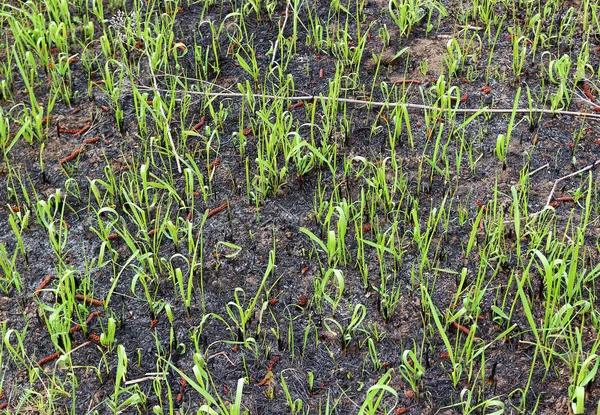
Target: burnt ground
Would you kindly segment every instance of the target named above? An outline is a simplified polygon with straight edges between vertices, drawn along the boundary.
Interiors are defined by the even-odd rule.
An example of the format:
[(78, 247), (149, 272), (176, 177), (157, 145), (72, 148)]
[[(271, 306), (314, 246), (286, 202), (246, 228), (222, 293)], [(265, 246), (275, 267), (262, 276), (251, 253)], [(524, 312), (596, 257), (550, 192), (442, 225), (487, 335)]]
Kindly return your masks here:
[[(289, 170), (283, 186), (261, 201), (247, 200), (246, 156), (254, 169), (259, 140), (253, 113), (237, 98), (217, 97), (229, 113), (224, 123), (214, 122), (205, 97), (195, 95), (181, 123), (182, 102), (177, 100), (171, 128), (182, 159), (192, 158), (203, 170), (218, 157), (206, 201), (199, 193), (189, 206), (184, 175), (178, 173), (168, 144), (150, 121), (147, 134), (140, 131), (134, 96), (125, 78), (121, 102), (124, 123), (116, 125), (113, 105), (103, 89), (89, 84), (101, 80), (102, 60), (87, 68), (81, 63), (72, 64), (72, 103), (56, 102), (43, 140), (18, 140), (0, 163), (2, 243), (10, 259), (13, 252), (23, 288), (9, 285), (0, 298), (4, 342), (2, 387), (10, 413), (111, 413), (109, 403), (114, 395), (118, 344), (123, 346), (129, 358), (126, 380), (137, 380), (125, 394), (138, 392), (147, 398), (122, 413), (151, 413), (154, 406), (194, 414), (204, 400), (190, 385), (184, 388), (175, 367), (193, 379), (194, 353), (203, 354), (210, 377), (209, 392), (233, 403), (238, 378), (246, 378), (241, 405), (251, 414), (278, 414), (290, 412), (280, 377), (284, 377), (292, 399), (301, 399), (308, 413), (338, 413), (357, 413), (369, 389), (389, 371), (397, 400), (389, 393), (383, 398), (387, 411), (407, 408), (407, 413), (468, 413), (465, 390), (472, 394), (471, 408), (493, 398), (503, 402), (505, 413), (569, 413), (568, 387), (572, 376), (566, 361), (555, 358), (547, 369), (535, 355), (535, 341), (511, 276), (523, 271), (515, 252), (486, 257), (482, 268), (480, 250), (488, 244), (496, 226), (491, 219), (496, 212), (506, 219), (505, 239), (514, 243), (511, 186), (517, 186), (523, 171), (533, 172), (522, 195), (529, 214), (542, 210), (555, 180), (599, 160), (598, 120), (577, 115), (543, 115), (538, 123), (517, 115), (505, 167), (495, 155), (496, 135), (505, 133), (510, 113), (475, 118), (463, 131), (474, 161), (461, 153), (462, 167), (454, 168), (460, 147), (457, 137), (448, 137), (443, 119), (429, 132), (422, 110), (409, 110), (413, 145), (404, 130), (390, 149), (391, 109), (349, 104), (343, 106), (345, 124), (336, 125), (328, 139), (336, 146), (337, 174), (322, 165), (301, 176)], [(465, 99), (457, 108), (512, 108), (518, 87), (522, 88), (519, 108), (528, 109), (526, 87), (537, 98), (546, 79), (539, 60), (528, 62), (517, 80), (512, 73), (512, 47), (509, 28), (515, 27), (519, 10), (497, 5), (497, 13), (506, 17), (495, 43), (474, 41), (481, 30), (454, 27), (462, 6), (444, 2), (450, 14), (432, 32), (418, 24), (407, 38), (400, 37), (379, 1), (365, 3), (363, 30), (373, 23), (355, 84), (345, 92), (347, 98), (385, 101), (380, 83), (396, 84), (407, 102), (435, 101), (431, 92), (446, 66), (442, 56), (451, 37), (459, 38), (471, 55), (451, 82)], [(326, 228), (316, 212), (319, 198), (357, 203), (368, 184), (363, 177), (343, 174), (344, 160), (354, 156), (377, 163), (394, 156), (407, 190), (393, 194), (393, 210), (378, 203), (359, 223), (369, 241), (396, 225), (402, 254), (383, 266), (402, 295), (388, 316), (382, 310), (378, 287), (381, 267), (375, 248), (365, 248), (364, 259), (369, 276), (366, 288), (357, 263), (356, 227), (351, 226), (346, 241), (352, 260), (340, 266), (345, 278), (343, 299), (335, 313), (328, 302), (321, 308), (316, 304), (314, 282), (327, 271), (327, 256), (299, 229), (306, 228), (326, 239)], [(446, 347), (424, 302), (423, 286), (428, 286), (440, 316), (454, 308), (463, 268), (470, 288), (482, 277), (485, 288), (475, 314), (478, 338), (487, 347), (453, 384)], [(297, 95), (327, 95), (338, 59), (330, 49), (316, 50), (300, 36), (288, 67)], [(138, 173), (145, 162), (156, 177), (171, 178), (181, 200), (155, 189), (155, 206), (144, 208), (150, 219), (147, 230), (137, 226), (124, 192), (97, 201), (90, 189), (91, 180), (112, 181), (135, 196)], [(77, 292), (108, 301), (102, 306), (77, 302), (71, 325), (83, 323), (92, 311), (103, 313), (69, 336), (70, 347), (50, 335), (47, 321), (63, 300), (53, 291), (71, 270)], [(185, 45), (209, 45), (203, 18), (218, 22), (235, 9), (233, 4), (209, 5), (184, 3), (176, 17), (175, 38)], [(246, 17), (246, 31), (252, 34), (258, 65), (266, 69), (285, 7), (279, 4), (273, 18)], [(64, 213), (56, 225), (68, 228), (61, 256), (53, 250), (47, 230), (35, 219), (35, 201), (46, 200), (62, 188)], [(421, 254), (413, 240), (412, 206), (416, 206), (422, 229), (426, 229), (431, 212), (445, 204), (448, 218), (432, 236), (428, 266), (420, 273)], [(209, 73), (211, 83), (237, 91), (236, 85), (251, 79), (231, 54), (229, 38), (221, 37), (220, 73)], [(183, 229), (190, 222), (194, 234), (202, 232), (203, 260), (191, 264), (186, 238), (176, 245), (165, 230), (147, 235), (165, 216)], [(553, 211), (542, 214), (533, 226), (549, 224), (560, 237), (581, 221), (581, 203), (563, 202)], [(236, 296), (247, 305), (260, 286), (273, 250), (276, 265), (266, 282), (245, 334), (228, 317)], [(589, 271), (597, 264), (598, 212), (597, 175), (592, 176), (592, 221), (585, 236), (586, 255), (581, 266)], [(404, 350), (416, 348), (424, 373), (415, 391), (400, 373)], [(448, 178), (427, 168), (439, 126), (452, 170)], [(346, 345), (330, 320), (348, 322), (358, 304), (365, 305), (365, 319)], [(195, 277), (190, 309), (186, 308), (169, 272), (169, 265)], [(142, 53), (134, 47), (116, 61), (143, 68), (135, 77), (139, 87), (153, 86)], [(22, 234), (26, 255), (21, 255), (8, 218), (15, 209), (32, 214), (29, 225)], [(292, 108), (285, 102), (294, 130), (309, 136), (312, 104)], [(5, 113), (17, 118), (30, 98), (16, 75), (13, 99), (1, 102)], [(157, 267), (145, 294), (137, 272), (151, 273), (132, 258), (136, 248), (153, 254)], [(536, 321), (545, 313), (544, 285), (537, 273), (527, 289)], [(68, 349), (71, 365), (49, 363), (31, 374), (36, 361), (55, 352), (58, 345)], [(189, 47), (178, 72), (170, 61), (169, 72), (195, 78), (196, 55)], [(133, 245), (120, 236), (105, 243), (96, 233), (99, 222), (107, 223), (119, 215), (110, 233), (133, 235)], [(588, 188), (586, 175), (562, 183), (555, 193), (558, 198)], [(499, 325), (491, 310), (506, 297), (515, 310), (509, 323)], [(7, 344), (18, 344), (7, 330), (24, 334), (22, 345), (27, 365), (9, 358)], [(571, 41), (554, 45), (553, 55), (578, 55), (582, 42), (577, 33)], [(91, 335), (106, 332), (109, 317), (116, 321), (115, 342), (108, 348), (96, 343)], [(40, 102), (48, 102), (49, 78), (41, 68), (34, 92)], [(585, 319), (581, 334), (586, 351), (598, 333), (592, 322)], [(459, 350), (468, 337), (448, 323), (445, 334)], [(586, 390), (589, 414), (600, 398), (593, 382)], [(594, 106), (576, 96), (568, 109), (591, 112)], [(250, 128), (243, 158), (234, 134)], [(183, 137), (180, 131), (196, 124), (206, 116), (200, 134)], [(385, 46), (377, 32), (385, 23), (392, 31), (390, 46)], [(490, 209), (490, 222), (475, 223), (481, 203)], [(594, 39), (590, 39), (590, 65), (596, 69), (600, 62)], [(93, 127), (81, 136), (58, 131), (62, 127), (78, 129), (89, 123)], [(227, 208), (207, 219), (202, 229), (203, 213), (227, 202)], [(475, 227), (477, 248), (466, 258), (464, 252)], [(206, 140), (215, 129), (219, 137), (207, 158)], [(45, 276), (52, 275), (48, 291), (33, 295)], [(584, 297), (594, 302), (597, 289), (591, 278)], [(328, 19), (329, 2), (316, 2), (321, 18)], [(85, 150), (69, 163), (58, 162), (80, 146)], [(372, 362), (368, 341), (376, 343), (378, 362)], [(224, 242), (243, 248), (232, 258)], [(275, 380), (259, 386), (270, 367)], [(100, 45), (91, 42), (88, 52), (100, 55)], [(406, 46), (411, 52), (393, 61), (393, 56)], [(91, 262), (104, 251), (106, 264)], [(381, 54), (382, 66), (378, 69), (372, 54)], [(170, 77), (158, 77), (161, 86), (167, 88)], [(73, 54), (84, 52), (80, 45), (72, 44)], [(524, 249), (535, 242), (527, 237), (522, 240)], [(477, 294), (463, 285), (461, 295)], [(311, 388), (306, 378), (311, 371), (315, 379)], [(82, 140), (95, 137), (101, 140), (85, 145)], [(582, 85), (571, 86), (583, 98)], [(548, 103), (537, 99), (534, 106), (542, 108)], [(469, 117), (457, 113), (456, 124)], [(474, 413), (492, 413), (479, 406)], [(555, 349), (567, 350), (560, 339)], [(419, 63), (429, 62), (424, 74)], [(172, 308), (171, 322), (164, 305)], [(151, 380), (163, 372), (164, 380)]]

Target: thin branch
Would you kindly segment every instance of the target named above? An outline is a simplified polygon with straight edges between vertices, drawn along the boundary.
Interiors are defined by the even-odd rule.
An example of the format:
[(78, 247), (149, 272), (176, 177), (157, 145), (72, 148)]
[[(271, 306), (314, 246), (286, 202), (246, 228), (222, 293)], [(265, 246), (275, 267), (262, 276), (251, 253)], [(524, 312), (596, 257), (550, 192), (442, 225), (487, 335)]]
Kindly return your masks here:
[(546, 164), (533, 171), (529, 173), (529, 177), (530, 177), (542, 170), (549, 167), (549, 163), (546, 163)]
[(562, 177), (556, 180), (551, 191), (549, 195), (545, 206), (549, 206), (552, 201), (553, 195), (556, 189), (558, 184), (562, 181), (592, 169), (597, 166), (600, 165), (600, 158), (593, 163), (575, 172), (568, 175)]
[(233, 363), (224, 351), (222, 351), (217, 353), (216, 353), (208, 357), (206, 361), (208, 362), (210, 359), (221, 355), (225, 357), (232, 366), (236, 366), (235, 363)]
[(133, 385), (137, 383), (145, 382), (149, 380), (154, 380), (158, 379), (163, 380), (165, 379), (165, 375), (160, 373), (149, 373), (145, 374), (150, 376), (146, 376), (136, 379), (129, 380), (125, 382), (125, 386)]
[[(391, 102), (366, 101), (357, 99), (347, 98), (309, 95), (292, 97), (266, 94), (254, 95), (255, 98), (282, 100), (288, 100), (292, 102), (320, 100), (327, 101), (334, 101), (351, 104), (355, 104), (368, 106), (394, 108), (400, 106), (410, 109), (427, 110), (441, 110), (445, 112), (453, 112), (459, 114), (475, 114), (483, 109), (483, 113), (494, 114), (508, 114), (513, 113), (513, 108), (489, 108), (485, 107), (481, 109), (469, 108), (450, 108), (452, 109), (441, 108), (429, 105), (408, 103)], [(558, 110), (554, 111), (548, 109), (538, 108), (530, 109), (517, 109), (515, 112), (519, 114), (532, 114), (565, 115), (579, 117), (586, 117), (592, 120), (600, 120), (600, 114), (575, 111)], [(141, 90), (154, 90), (167, 93), (174, 92), (212, 97), (235, 98), (245, 98), (249, 95), (236, 92), (213, 92), (183, 91), (179, 90), (171, 91), (166, 89), (152, 88), (142, 85), (136, 85)]]
[[(551, 205), (552, 199), (557, 187), (560, 182), (569, 178), (577, 175), (594, 168), (600, 164), (600, 159), (599, 159), (587, 166), (575, 172), (562, 177), (556, 180), (550, 192), (546, 203), (543, 208), (536, 212), (532, 213), (527, 216), (520, 217), (521, 220), (526, 219), (530, 219), (534, 218), (538, 216), (545, 211), (549, 209), (553, 209)], [(542, 169), (547, 167), (547, 165), (544, 165), (530, 174), (530, 175)], [(503, 223), (508, 224), (514, 223), (514, 220), (507, 220)]]
[(139, 383), (146, 381), (153, 381), (157, 379), (163, 380), (166, 378), (163, 376), (146, 376), (144, 377), (127, 381), (124, 383), (126, 386), (134, 384)]

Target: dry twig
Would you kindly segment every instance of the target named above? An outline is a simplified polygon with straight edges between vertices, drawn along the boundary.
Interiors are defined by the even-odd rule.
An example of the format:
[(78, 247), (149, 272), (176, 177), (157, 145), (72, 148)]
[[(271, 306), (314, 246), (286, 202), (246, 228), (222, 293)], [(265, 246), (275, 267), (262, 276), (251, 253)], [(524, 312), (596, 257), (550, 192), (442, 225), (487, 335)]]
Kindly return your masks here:
[[(485, 107), (480, 109), (470, 108), (453, 108), (447, 109), (421, 104), (393, 102), (368, 101), (357, 99), (349, 98), (307, 95), (290, 97), (265, 94), (256, 94), (253, 98), (272, 99), (282, 99), (294, 102), (302, 101), (313, 102), (316, 100), (329, 101), (336, 101), (341, 103), (354, 104), (376, 107), (381, 107), (394, 108), (400, 106), (410, 109), (423, 110), (440, 110), (444, 112), (453, 112), (459, 114), (474, 114), (481, 111), (488, 114), (510, 114), (514, 112), (517, 114), (541, 114), (557, 116), (565, 115), (579, 117), (585, 117), (592, 120), (600, 120), (600, 114), (576, 111), (558, 110), (553, 111), (545, 108), (517, 109), (515, 111), (511, 108), (489, 108)], [(247, 94), (232, 92), (216, 92), (184, 91), (178, 90), (174, 92), (203, 96), (229, 98), (246, 98)], [(168, 93), (172, 91), (156, 87), (152, 88), (144, 85), (136, 85), (141, 90), (151, 90)], [(207, 83), (212, 86), (214, 84)]]
[(550, 193), (547, 200), (546, 204), (544, 208), (548, 207), (552, 201), (553, 195), (556, 189), (558, 184), (562, 181), (592, 169), (597, 166), (600, 165), (600, 158), (593, 163), (575, 172), (562, 177), (556, 180)]
[(212, 358), (223, 355), (232, 366), (236, 366), (234, 362), (233, 363), (224, 351), (222, 351), (209, 356), (206, 360), (207, 362)]

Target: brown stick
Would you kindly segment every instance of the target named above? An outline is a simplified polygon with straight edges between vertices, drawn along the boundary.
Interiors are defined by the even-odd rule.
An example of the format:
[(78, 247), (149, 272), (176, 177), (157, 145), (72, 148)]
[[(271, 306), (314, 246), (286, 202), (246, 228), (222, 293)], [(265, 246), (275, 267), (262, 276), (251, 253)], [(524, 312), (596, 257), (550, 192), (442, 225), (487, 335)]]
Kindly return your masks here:
[(265, 386), (269, 381), (269, 373), (273, 373), (271, 371), (267, 371), (267, 372), (264, 378), (258, 384), (257, 382), (257, 386)]
[(203, 126), (204, 126), (205, 122), (205, 116), (202, 116), (197, 124), (192, 127), (192, 128), (193, 131), (197, 131), (199, 129)]
[(90, 304), (100, 306), (104, 306), (106, 301), (102, 300), (98, 300), (91, 297), (87, 297), (81, 294), (76, 294), (76, 299)]
[(45, 278), (36, 289), (34, 293), (34, 296), (38, 296), (41, 291), (48, 285), (52, 278), (51, 274), (45, 277)]
[(68, 129), (65, 127), (59, 127), (59, 132), (62, 133), (71, 134), (75, 134), (80, 130), (72, 129)]
[(53, 360), (58, 358), (60, 356), (60, 352), (58, 351), (56, 351), (56, 352), (37, 361), (38, 365), (42, 366), (47, 363)]
[(91, 126), (91, 124), (87, 124), (75, 133), (75, 136), (78, 136), (83, 134), (89, 130)]
[(84, 139), (83, 142), (85, 144), (90, 144), (98, 142), (101, 138), (100, 136), (96, 136), (96, 137)]
[(74, 333), (82, 330), (82, 326), (80, 325), (76, 325), (70, 328), (70, 333), (72, 334)]
[(59, 164), (62, 165), (67, 162), (73, 159), (78, 156), (82, 151), (83, 153), (83, 148), (82, 148), (75, 150), (69, 155), (59, 161)]
[(275, 356), (270, 362), (268, 369), (268, 371), (272, 371), (274, 366), (280, 359), (280, 357), (279, 356)]
[(96, 311), (91, 313), (90, 314), (86, 320), (86, 324), (90, 324), (93, 320), (96, 317), (104, 313), (101, 311)]
[(222, 211), (228, 207), (228, 203), (226, 202), (220, 206), (209, 211), (207, 217), (207, 219), (213, 216)]
[(460, 325), (455, 321), (453, 322), (452, 323), (453, 327), (458, 330), (462, 332), (467, 335), (471, 334), (470, 333), (470, 330), (464, 326)]
[(596, 99), (596, 98), (591, 92), (588, 85), (584, 83), (583, 90), (588, 99), (592, 100), (590, 101), (595, 101)]

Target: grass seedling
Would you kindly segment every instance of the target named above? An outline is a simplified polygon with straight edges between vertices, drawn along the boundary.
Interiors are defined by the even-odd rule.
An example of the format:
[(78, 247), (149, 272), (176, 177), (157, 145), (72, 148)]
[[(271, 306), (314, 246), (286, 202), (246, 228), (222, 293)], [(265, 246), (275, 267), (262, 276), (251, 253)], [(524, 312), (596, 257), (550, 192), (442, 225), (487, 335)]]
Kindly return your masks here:
[[(359, 304), (354, 307), (352, 315), (348, 324), (344, 328), (339, 322), (334, 319), (329, 317), (324, 319), (324, 325), (332, 334), (340, 337), (342, 346), (342, 350), (345, 350), (352, 340), (354, 334), (362, 323), (366, 315), (366, 309), (364, 305)], [(336, 332), (329, 324), (330, 322), (334, 327), (338, 329), (339, 333)]]
[[(363, 414), (453, 411), (463, 413), (552, 413), (562, 401), (572, 413), (595, 412), (593, 381), (598, 377), (598, 231), (597, 139), (593, 123), (600, 117), (594, 41), (600, 22), (600, 6), (589, 0), (565, 5), (558, 1), (513, 3), (485, 0), (461, 3), (450, 15), (439, 0), (387, 0), (379, 13), (362, 0), (322, 2), (258, 0), (244, 2), (49, 0), (45, 2), (0, 2), (4, 52), (0, 52), (0, 135), (4, 238), (0, 243), (0, 412), (25, 413), (128, 412), (230, 414), (251, 413), (256, 401), (265, 413), (285, 408), (292, 414), (352, 412)], [(106, 396), (89, 407), (82, 384)], [(427, 377), (441, 368), (447, 379), (431, 384)], [(519, 360), (495, 351), (516, 346)], [(520, 107), (520, 82), (527, 85), (527, 102)], [(135, 353), (137, 367), (132, 371), (125, 348)], [(401, 352), (394, 361), (390, 345), (398, 339)], [(394, 327), (396, 318), (418, 331)], [(497, 380), (520, 371), (509, 383)], [(400, 399), (398, 378), (407, 396)], [(307, 368), (306, 378), (292, 366)]]
[(374, 415), (379, 412), (382, 401), (386, 393), (391, 395), (395, 399), (395, 403), (390, 408), (395, 408), (399, 398), (396, 390), (389, 386), (392, 376), (392, 372), (390, 370), (379, 379), (376, 384), (370, 387), (367, 391), (367, 397), (364, 403), (359, 410), (358, 415)]
[(226, 307), (227, 313), (236, 326), (236, 327), (242, 335), (241, 341), (245, 340), (248, 335), (248, 324), (255, 310), (255, 307), (262, 292), (265, 288), (267, 279), (273, 272), (275, 265), (275, 251), (270, 251), (268, 265), (260, 285), (259, 289), (255, 295), (246, 306), (244, 305), (245, 299), (245, 293), (243, 289), (238, 287), (234, 291), (234, 295), (235, 301), (229, 302)]

